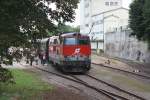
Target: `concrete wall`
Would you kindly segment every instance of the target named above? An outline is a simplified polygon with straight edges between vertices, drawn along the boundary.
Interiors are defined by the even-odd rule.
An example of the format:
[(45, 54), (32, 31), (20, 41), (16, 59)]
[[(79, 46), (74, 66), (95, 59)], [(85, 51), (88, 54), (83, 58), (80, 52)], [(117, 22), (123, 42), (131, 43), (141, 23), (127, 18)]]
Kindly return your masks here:
[(91, 41), (91, 49), (94, 50), (98, 50), (96, 49), (103, 50), (104, 46), (104, 45), (103, 41)]
[(143, 62), (148, 62), (146, 63), (150, 62), (150, 50), (148, 50), (148, 46), (147, 43), (139, 41), (134, 37), (133, 36), (131, 37), (130, 35), (131, 31), (129, 30), (123, 30), (125, 31), (121, 31), (106, 33), (105, 36), (106, 34), (105, 39), (106, 39), (105, 44), (105, 53), (110, 56), (122, 58), (126, 59), (135, 60)]

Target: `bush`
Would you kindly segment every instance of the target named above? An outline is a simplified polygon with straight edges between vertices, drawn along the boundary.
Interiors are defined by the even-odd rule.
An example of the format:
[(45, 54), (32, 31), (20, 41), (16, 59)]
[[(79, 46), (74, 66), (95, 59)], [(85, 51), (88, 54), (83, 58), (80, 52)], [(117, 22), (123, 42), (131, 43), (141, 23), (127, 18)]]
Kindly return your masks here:
[(10, 71), (9, 70), (2, 67), (1, 66), (0, 64), (0, 84), (3, 83), (9, 84), (10, 83), (14, 83), (13, 77)]

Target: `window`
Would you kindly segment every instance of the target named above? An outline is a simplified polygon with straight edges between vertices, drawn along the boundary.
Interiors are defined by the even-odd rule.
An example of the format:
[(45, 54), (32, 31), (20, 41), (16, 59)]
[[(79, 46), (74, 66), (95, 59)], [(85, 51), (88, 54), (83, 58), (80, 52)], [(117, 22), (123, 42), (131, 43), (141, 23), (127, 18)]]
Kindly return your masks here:
[(54, 39), (50, 39), (50, 44), (53, 45), (54, 43)]
[(76, 39), (74, 38), (65, 38), (64, 40), (64, 44), (67, 45), (75, 45), (76, 43)]
[(118, 6), (118, 2), (115, 2), (115, 6)]
[(86, 5), (85, 3), (85, 8), (88, 8), (89, 7), (89, 3), (87, 3)]
[(79, 39), (75, 38), (65, 38), (64, 40), (64, 44), (67, 45), (78, 45), (76, 44), (82, 45), (86, 45), (90, 44), (90, 40), (87, 38), (77, 38)]
[(109, 2), (105, 2), (105, 5), (108, 6), (109, 6)]
[(84, 17), (89, 17), (89, 13), (88, 13), (84, 15), (86, 16)]
[(110, 6), (113, 6), (114, 2), (110, 2)]
[(118, 6), (118, 2), (105, 2), (105, 5), (108, 6)]
[(54, 44), (58, 44), (58, 43), (57, 39), (54, 39)]
[(79, 45), (86, 45), (90, 44), (90, 43), (89, 39), (79, 39), (78, 42)]
[(104, 32), (102, 31), (100, 31), (100, 34), (104, 34)]
[(89, 27), (89, 24), (84, 25), (87, 27)]

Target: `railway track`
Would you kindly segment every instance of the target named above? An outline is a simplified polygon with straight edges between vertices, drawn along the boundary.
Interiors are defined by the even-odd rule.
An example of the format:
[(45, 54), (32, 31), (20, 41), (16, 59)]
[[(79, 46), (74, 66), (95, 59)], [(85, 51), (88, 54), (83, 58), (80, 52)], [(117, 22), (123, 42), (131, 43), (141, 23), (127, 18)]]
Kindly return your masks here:
[(142, 72), (146, 73), (149, 77), (150, 73), (150, 68), (149, 70), (150, 63), (148, 64), (149, 63), (145, 64), (139, 63), (132, 61), (124, 59), (120, 59), (114, 58), (115, 59), (122, 62), (127, 64), (133, 68), (136, 68)]
[(88, 74), (84, 75), (99, 82), (106, 85), (119, 91), (131, 96), (135, 98), (135, 99), (144, 100), (146, 99), (144, 98), (139, 96), (124, 90), (116, 86), (106, 82), (102, 80), (98, 79), (97, 78), (92, 76)]
[[(120, 93), (116, 95), (119, 96), (115, 99), (119, 100), (117, 99), (126, 100), (147, 100), (145, 99), (144, 98), (137, 95), (131, 93), (122, 89), (120, 89), (120, 88), (108, 83), (94, 77), (90, 75), (84, 75), (87, 77), (95, 80), (96, 81), (100, 82), (96, 84), (98, 84), (101, 83), (106, 85), (108, 85), (106, 86), (114, 89), (118, 91)], [(84, 76), (84, 78), (82, 77), (83, 78), (76, 76), (73, 75), (71, 76), (80, 81), (87, 82), (87, 79), (86, 81)], [(113, 94), (115, 93), (110, 92)], [(122, 94), (122, 95), (119, 94), (123, 93)], [(98, 87), (97, 85), (96, 87)], [(114, 97), (116, 97), (115, 95)], [(122, 96), (123, 95), (125, 96)]]
[[(107, 97), (111, 100), (131, 100), (127, 98), (111, 92), (109, 91), (107, 91), (103, 89), (98, 88), (92, 85), (91, 85), (85, 81), (79, 78), (74, 75), (68, 75), (68, 76), (56, 73), (49, 71), (46, 70), (38, 67), (34, 67), (37, 69), (41, 71), (43, 71), (47, 73), (52, 74), (65, 79), (69, 80), (82, 85), (86, 86), (86, 87), (91, 89), (97, 92), (98, 93), (99, 93)], [(104, 83), (108, 85), (106, 86), (111, 86), (116, 89), (120, 91), (122, 91), (129, 94), (130, 95), (135, 96), (133, 97), (137, 98), (137, 100), (145, 100), (145, 99), (136, 95), (120, 89), (121, 88), (115, 87), (117, 86), (112, 86), (112, 85), (107, 83), (92, 76), (88, 75), (83, 75), (86, 76), (95, 80), (104, 84)], [(67, 77), (70, 76), (72, 77)]]
[(143, 74), (138, 74), (134, 72), (126, 71), (121, 69), (115, 68), (101, 64), (91, 63), (94, 65), (98, 65), (98, 66), (110, 69), (117, 71), (118, 71), (132, 75), (140, 77), (146, 79), (150, 79), (150, 76), (142, 75)]
[[(90, 85), (87, 83), (83, 81), (78, 79), (79, 78), (74, 78), (73, 76), (73, 78), (68, 77), (68, 76), (56, 73), (49, 71), (46, 70), (38, 67), (34, 67), (37, 69), (44, 72), (55, 75), (56, 76), (66, 79), (79, 84), (81, 85), (85, 85), (84, 86), (97, 92), (98, 93), (99, 93), (107, 97), (111, 100), (130, 100), (126, 98), (118, 95), (105, 90), (97, 88), (91, 85)], [(72, 75), (70, 76), (72, 77)]]

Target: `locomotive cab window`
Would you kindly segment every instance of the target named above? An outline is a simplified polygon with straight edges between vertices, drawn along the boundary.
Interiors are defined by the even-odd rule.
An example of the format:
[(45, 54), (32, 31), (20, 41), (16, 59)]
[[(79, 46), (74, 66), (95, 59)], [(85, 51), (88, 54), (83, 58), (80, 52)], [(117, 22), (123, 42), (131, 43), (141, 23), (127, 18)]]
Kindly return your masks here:
[(76, 45), (76, 39), (74, 38), (64, 38), (64, 44), (67, 45)]
[(80, 38), (64, 38), (64, 44), (67, 45), (78, 45), (76, 44), (83, 45), (89, 45), (90, 43), (89, 39), (86, 39), (82, 38), (84, 39)]
[(54, 44), (58, 44), (58, 40), (56, 39), (54, 39)]
[(81, 45), (86, 45), (90, 44), (90, 43), (89, 39), (78, 39), (78, 44)]

